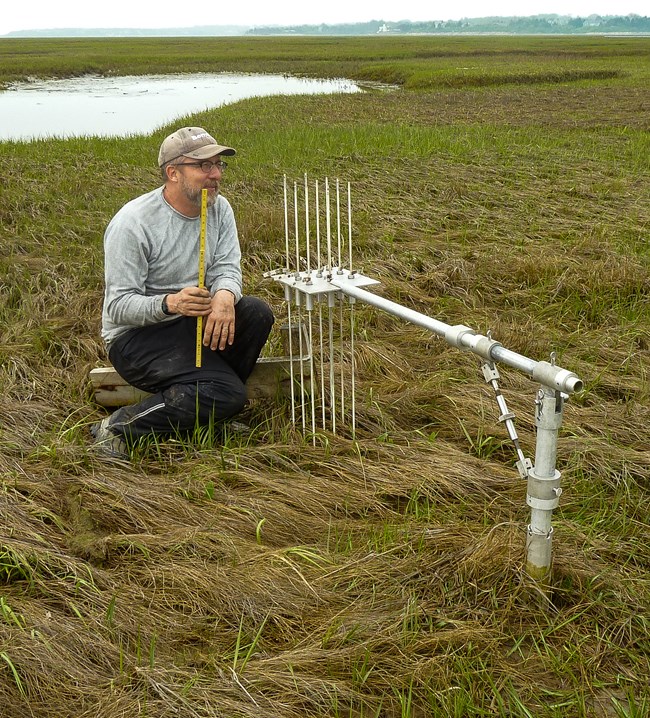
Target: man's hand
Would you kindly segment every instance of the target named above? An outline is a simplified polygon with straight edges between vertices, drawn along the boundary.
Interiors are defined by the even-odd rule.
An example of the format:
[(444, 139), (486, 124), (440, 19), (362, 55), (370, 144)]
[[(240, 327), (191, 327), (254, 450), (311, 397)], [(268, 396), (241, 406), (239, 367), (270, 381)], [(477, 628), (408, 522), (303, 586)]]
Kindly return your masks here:
[(167, 295), (167, 307), (172, 314), (180, 314), (186, 316), (207, 316), (212, 311), (211, 298), (208, 289), (196, 287), (185, 287), (176, 293)]
[(203, 345), (208, 346), (213, 350), (224, 350), (227, 345), (232, 345), (235, 334), (235, 297), (229, 290), (218, 290), (212, 298), (211, 305), (211, 310), (205, 322)]

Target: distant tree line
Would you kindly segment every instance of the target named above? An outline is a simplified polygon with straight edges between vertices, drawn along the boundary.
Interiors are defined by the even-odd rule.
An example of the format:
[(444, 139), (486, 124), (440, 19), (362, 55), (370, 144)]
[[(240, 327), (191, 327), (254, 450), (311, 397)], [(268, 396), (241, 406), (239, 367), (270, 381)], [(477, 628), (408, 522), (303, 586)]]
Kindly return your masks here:
[(650, 34), (650, 17), (634, 15), (573, 17), (548, 14), (548, 15), (471, 18), (456, 20), (416, 22), (408, 21), (390, 22), (376, 20), (360, 23), (280, 26), (203, 26), (149, 29), (137, 28), (73, 28), (13, 31), (1, 37), (142, 37), (276, 35), (346, 35), (350, 36), (384, 34), (464, 34), (476, 33), (507, 34), (580, 34), (597, 33)]
[(409, 21), (387, 22), (376, 20), (363, 23), (259, 27), (251, 28), (246, 34), (261, 35), (294, 34), (299, 35), (358, 35), (381, 34), (432, 34), (477, 33), (534, 34), (568, 34), (613, 33), (640, 34), (650, 33), (650, 18), (636, 15), (618, 16), (607, 16), (591, 15), (587, 17), (575, 17), (555, 15), (537, 15), (526, 17), (497, 17), (469, 18), (458, 20), (413, 22)]

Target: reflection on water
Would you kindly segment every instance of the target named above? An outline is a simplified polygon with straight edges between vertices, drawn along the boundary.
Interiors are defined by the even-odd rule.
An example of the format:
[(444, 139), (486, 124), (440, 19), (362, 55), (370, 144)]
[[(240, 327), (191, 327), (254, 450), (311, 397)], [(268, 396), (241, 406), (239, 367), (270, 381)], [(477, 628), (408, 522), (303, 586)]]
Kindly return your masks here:
[(106, 77), (87, 76), (78, 78), (15, 83), (0, 95), (0, 140), (27, 140), (39, 137), (102, 136), (121, 136), (148, 133), (178, 117), (255, 96), (302, 94), (348, 93), (361, 91), (357, 84), (344, 80), (316, 80), (276, 75), (232, 74), (201, 74)]

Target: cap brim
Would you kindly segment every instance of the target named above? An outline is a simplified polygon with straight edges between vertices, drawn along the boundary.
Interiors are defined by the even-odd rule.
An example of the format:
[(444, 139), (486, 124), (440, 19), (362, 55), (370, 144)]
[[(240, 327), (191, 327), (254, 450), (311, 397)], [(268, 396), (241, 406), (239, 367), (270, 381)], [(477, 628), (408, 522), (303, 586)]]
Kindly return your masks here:
[(229, 147), (213, 144), (215, 145), (207, 145), (189, 153), (185, 153), (181, 156), (199, 160), (207, 159), (216, 155), (220, 155), (231, 156), (237, 154), (234, 148)]

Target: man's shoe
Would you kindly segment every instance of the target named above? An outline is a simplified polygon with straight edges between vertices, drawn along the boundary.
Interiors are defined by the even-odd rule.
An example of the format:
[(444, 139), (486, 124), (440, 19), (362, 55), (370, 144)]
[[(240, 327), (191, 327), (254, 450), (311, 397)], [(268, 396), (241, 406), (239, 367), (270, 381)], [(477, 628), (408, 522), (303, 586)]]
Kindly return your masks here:
[(110, 415), (99, 422), (94, 424), (90, 427), (90, 431), (95, 440), (92, 449), (101, 456), (105, 458), (130, 461), (131, 457), (127, 445), (122, 436), (113, 432), (110, 428)]

